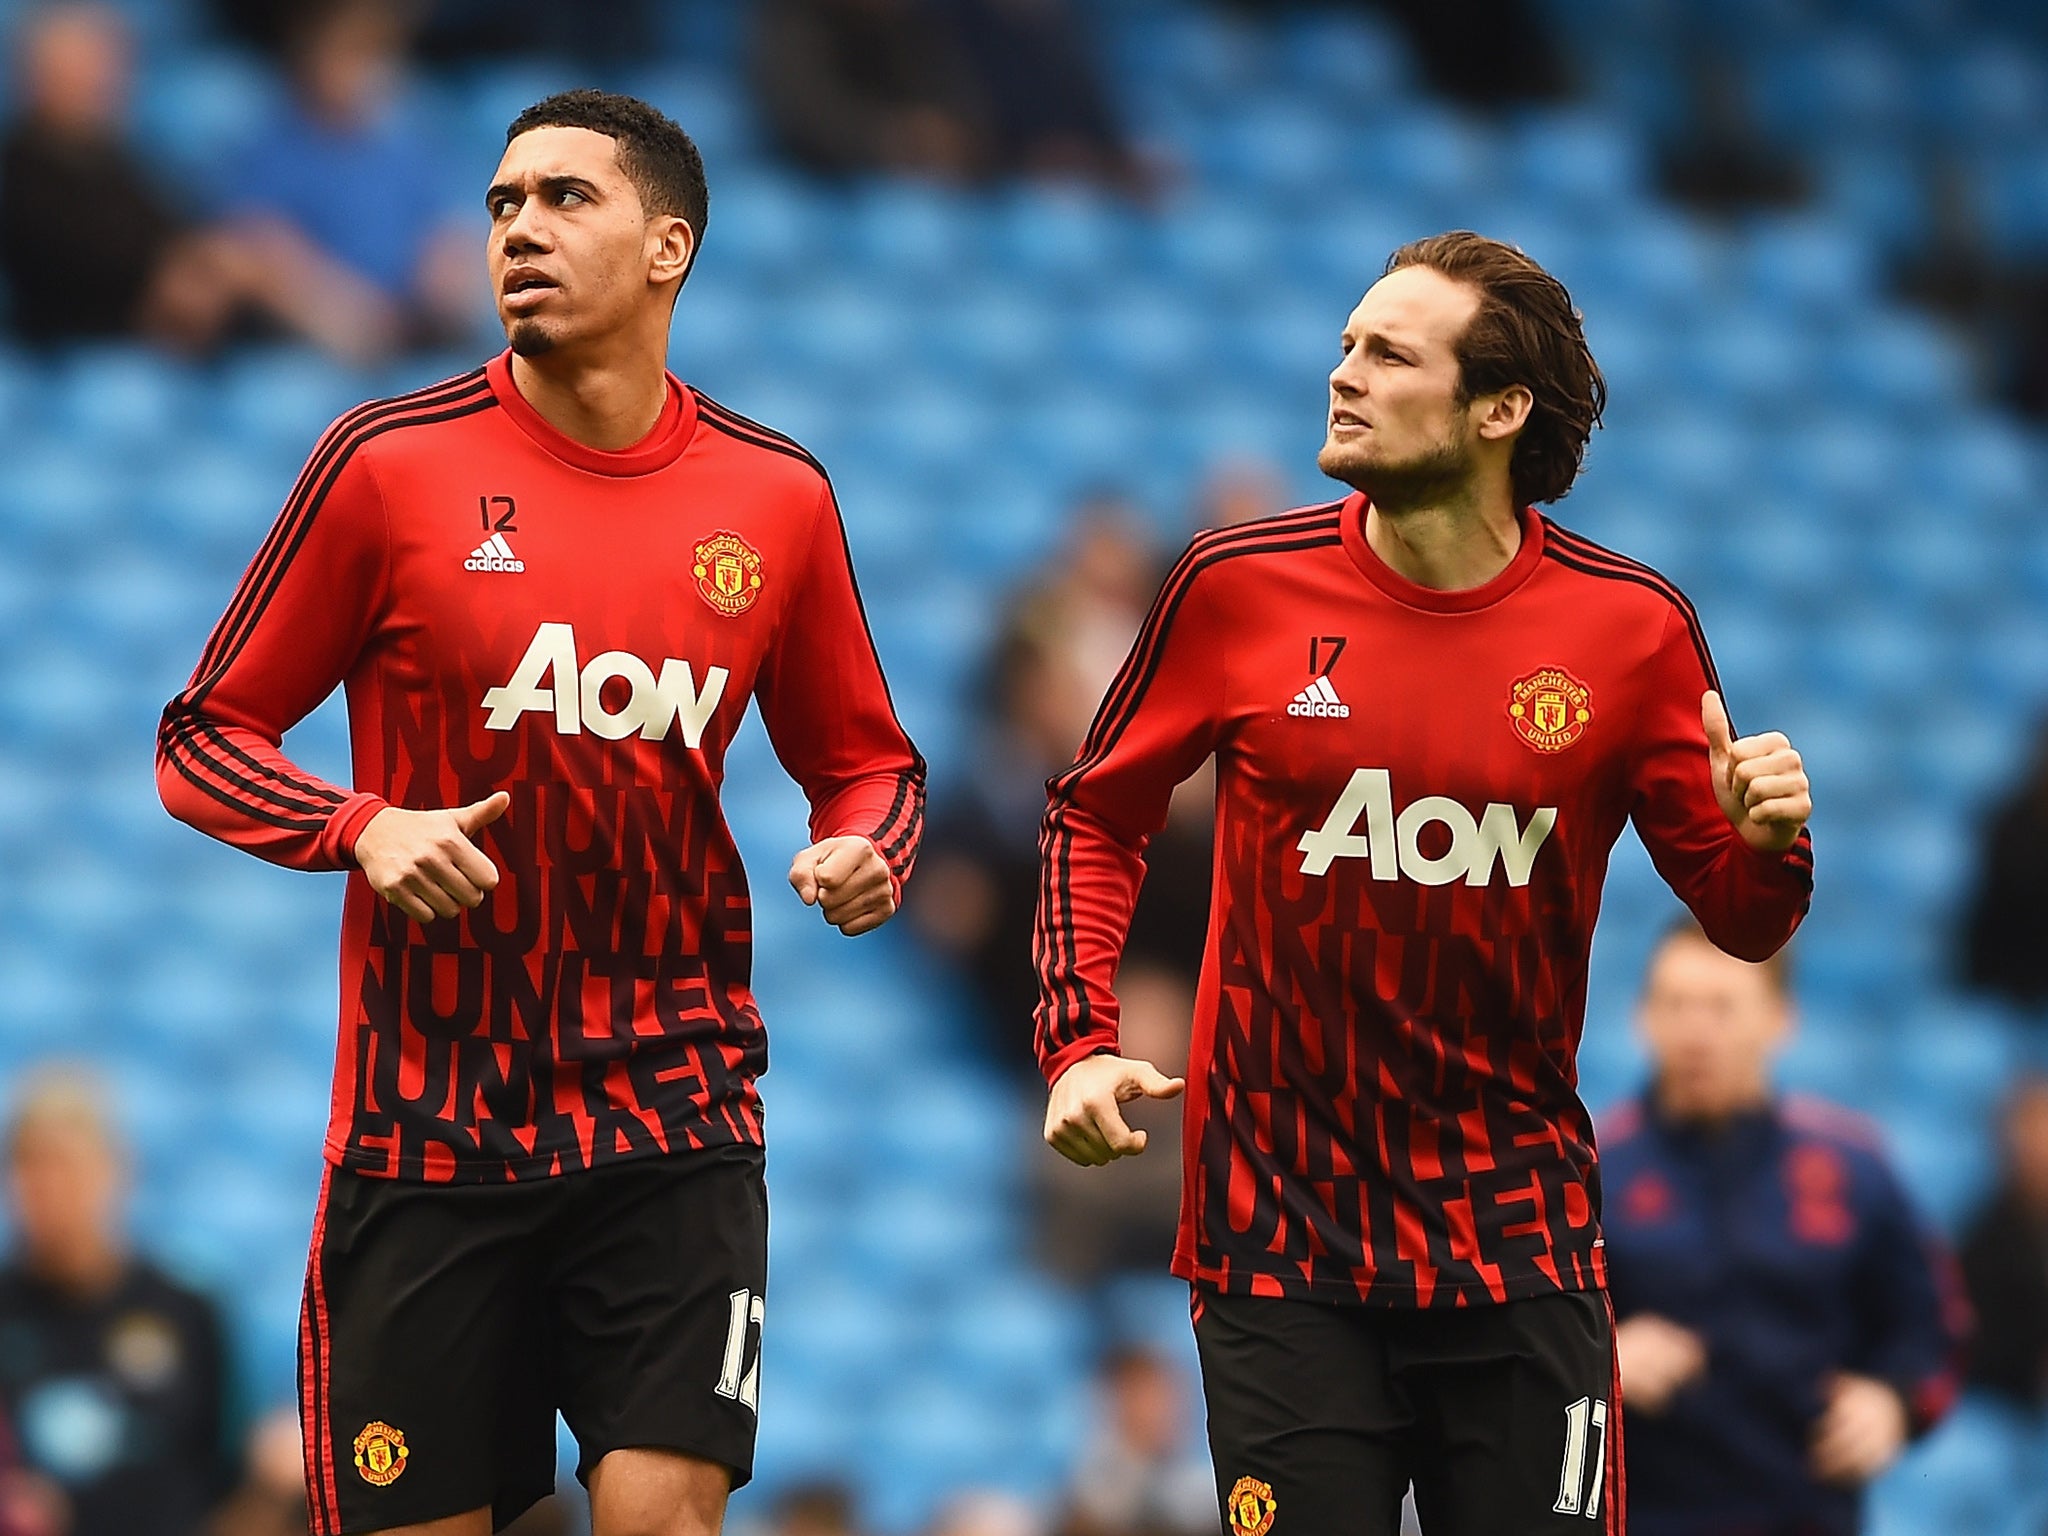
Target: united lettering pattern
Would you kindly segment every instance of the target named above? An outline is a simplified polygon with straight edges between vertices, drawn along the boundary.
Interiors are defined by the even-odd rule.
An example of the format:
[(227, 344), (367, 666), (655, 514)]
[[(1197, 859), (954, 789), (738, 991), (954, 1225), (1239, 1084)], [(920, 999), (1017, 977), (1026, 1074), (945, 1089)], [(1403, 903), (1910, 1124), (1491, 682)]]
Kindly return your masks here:
[[(1197, 538), (1169, 578), (1073, 765), (1050, 783), (1035, 957), (1041, 977), (1038, 1054), (1049, 1082), (1082, 1056), (1118, 1048), (1114, 973), (1152, 834), (1163, 824), (1171, 789), (1213, 753), (1218, 781), (1211, 923), (1194, 1020), (1177, 1274), (1233, 1292), (1410, 1306), (1480, 1303), (1604, 1285), (1597, 1150), (1575, 1073), (1593, 925), (1610, 848), (1632, 820), (1664, 876), (1723, 946), (1756, 958), (1779, 946), (1802, 918), (1812, 888), (1810, 842), (1768, 859), (1748, 851), (1720, 811), (1709, 784), (1699, 695), (1718, 682), (1691, 606), (1662, 578), (1528, 513), (1519, 554), (1497, 579), (1472, 593), (1436, 593), (1405, 583), (1369, 550), (1361, 497)], [(1518, 682), (1554, 670), (1585, 695), (1543, 729), (1565, 748), (1534, 753), (1507, 706)], [(1308, 714), (1293, 705), (1318, 678), (1350, 707), (1348, 715)], [(1347, 643), (1314, 679), (1300, 671), (1328, 635)]]
[[(433, 1180), (489, 1181), (551, 1175), (618, 1159), (763, 1139), (756, 1079), (766, 1066), (765, 1030), (750, 987), (753, 927), (748, 883), (719, 802), (726, 751), (750, 698), (812, 807), (810, 838), (857, 834), (874, 840), (900, 889), (922, 831), (924, 765), (896, 720), (867, 629), (830, 483), (803, 449), (673, 381), (663, 421), (635, 449), (603, 454), (558, 435), (516, 393), (504, 358), (458, 381), (348, 415), (325, 437), (160, 732), (158, 782), (173, 813), (226, 841), (297, 869), (352, 868), (355, 838), (381, 809), (455, 807), (507, 789), (511, 808), (477, 838), (502, 880), (477, 909), (421, 925), (385, 905), (354, 871), (343, 901), (341, 1030), (327, 1156), (363, 1173)], [(347, 687), (355, 790), (327, 784), (288, 761), (281, 736), (339, 683)], [(717, 614), (697, 597), (692, 555), (717, 526), (757, 553), (757, 599), (741, 614)], [(490, 582), (471, 569), (480, 483), (517, 496), (520, 581)]]

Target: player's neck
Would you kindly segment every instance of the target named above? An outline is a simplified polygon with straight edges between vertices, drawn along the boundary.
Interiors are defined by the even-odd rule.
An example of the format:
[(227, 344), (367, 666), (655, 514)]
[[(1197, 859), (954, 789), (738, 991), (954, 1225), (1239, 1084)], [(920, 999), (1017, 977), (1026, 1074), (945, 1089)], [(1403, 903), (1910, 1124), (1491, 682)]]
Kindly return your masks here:
[(128, 1267), (127, 1253), (121, 1245), (95, 1241), (27, 1255), (27, 1267), (42, 1280), (65, 1294), (88, 1299), (111, 1294), (118, 1286)]
[(531, 358), (513, 354), (510, 374), (519, 393), (549, 425), (579, 444), (604, 451), (621, 451), (638, 443), (654, 428), (667, 402), (667, 382), (662, 355), (638, 349), (630, 356), (612, 355), (596, 357), (551, 352)]
[(1761, 1076), (1737, 1086), (1731, 1085), (1723, 1091), (1702, 1093), (1669, 1081), (1659, 1081), (1655, 1090), (1659, 1111), (1671, 1122), (1712, 1131), (1724, 1128), (1735, 1121), (1766, 1109), (1772, 1100), (1772, 1088), (1767, 1078)]
[(1418, 586), (1439, 591), (1465, 591), (1485, 585), (1508, 567), (1521, 547), (1522, 531), (1520, 513), (1503, 489), (1490, 496), (1474, 490), (1430, 504), (1383, 510), (1376, 502), (1368, 504), (1365, 535), (1372, 552), (1395, 573)]

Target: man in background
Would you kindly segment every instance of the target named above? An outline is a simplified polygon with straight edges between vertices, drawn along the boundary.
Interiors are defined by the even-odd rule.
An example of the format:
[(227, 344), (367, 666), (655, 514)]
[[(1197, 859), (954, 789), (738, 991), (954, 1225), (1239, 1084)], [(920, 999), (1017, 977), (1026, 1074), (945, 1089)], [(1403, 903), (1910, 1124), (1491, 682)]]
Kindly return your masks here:
[(1068, 1491), (1065, 1516), (1060, 1528), (1065, 1536), (1211, 1536), (1218, 1528), (1213, 1481), (1207, 1458), (1189, 1443), (1186, 1386), (1173, 1362), (1153, 1348), (1124, 1344), (1107, 1350), (1098, 1364), (1095, 1382), (1098, 1416)]
[(204, 352), (253, 327), (298, 335), (345, 356), (355, 354), (358, 334), (335, 305), (337, 289), (311, 249), (272, 230), (204, 222), (129, 141), (133, 49), (127, 22), (116, 9), (93, 4), (56, 4), (26, 19), (14, 44), (17, 107), (0, 136), (0, 274), (7, 288), (10, 330), (37, 346), (133, 337), (187, 353)]
[(1976, 1326), (1967, 1373), (1970, 1384), (2040, 1422), (2048, 1413), (2048, 1075), (2025, 1078), (2011, 1093), (2003, 1119), (2003, 1157), (2000, 1181), (1963, 1234), (1960, 1258)]
[(1723, 953), (1688, 919), (1673, 926), (1654, 950), (1638, 1012), (1653, 1071), (1647, 1092), (1601, 1121), (1605, 1237), (1628, 1424), (1628, 1489), (1634, 1536), (1849, 1536), (1860, 1528), (1861, 1490), (1946, 1411), (1954, 1395), (1963, 1308), (1946, 1279), (1947, 1261), (1925, 1233), (1867, 1124), (1845, 1110), (1779, 1092), (1771, 1064), (1793, 1025), (1784, 956), (1755, 965)]
[(220, 1318), (210, 1300), (175, 1281), (133, 1251), (123, 1230), (127, 1163), (107, 1118), (104, 1092), (86, 1077), (53, 1073), (30, 1082), (18, 1101), (4, 1141), (16, 1248), (0, 1274), (0, 1404), (16, 1429), (25, 1463), (59, 1488), (70, 1508), (68, 1536), (195, 1536), (238, 1480), (236, 1438), (228, 1409), (230, 1375)]

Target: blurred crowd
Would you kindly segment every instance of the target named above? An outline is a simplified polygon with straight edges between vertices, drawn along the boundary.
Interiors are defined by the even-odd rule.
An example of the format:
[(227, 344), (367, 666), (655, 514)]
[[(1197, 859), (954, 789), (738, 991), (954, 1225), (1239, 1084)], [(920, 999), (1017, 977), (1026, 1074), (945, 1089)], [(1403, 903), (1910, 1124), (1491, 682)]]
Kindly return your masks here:
[[(31, 11), (14, 38), (15, 109), (0, 141), (0, 272), (13, 333), (32, 344), (137, 337), (189, 355), (255, 339), (302, 339), (351, 364), (488, 336), (489, 316), (473, 251), (475, 188), (458, 185), (444, 146), (407, 111), (408, 82), (418, 71), (516, 51), (603, 72), (651, 51), (661, 27), (655, 0), (620, 0), (586, 11), (548, 0), (211, 0), (217, 37), (263, 59), (279, 86), (266, 116), (197, 173), (163, 163), (134, 135), (135, 42), (115, 5), (77, 0)], [(891, 172), (969, 185), (1019, 178), (1071, 180), (1144, 201), (1172, 180), (1171, 166), (1134, 140), (1099, 60), (1101, 42), (1073, 0), (755, 0), (748, 15), (752, 94), (767, 137), (792, 165), (822, 177)], [(1452, 24), (1439, 6), (1386, 0), (1439, 85), (1469, 102), (1495, 105), (1556, 92), (1563, 75), (1532, 13), (1518, 0), (1498, 4), (1502, 26), (1476, 31)]]

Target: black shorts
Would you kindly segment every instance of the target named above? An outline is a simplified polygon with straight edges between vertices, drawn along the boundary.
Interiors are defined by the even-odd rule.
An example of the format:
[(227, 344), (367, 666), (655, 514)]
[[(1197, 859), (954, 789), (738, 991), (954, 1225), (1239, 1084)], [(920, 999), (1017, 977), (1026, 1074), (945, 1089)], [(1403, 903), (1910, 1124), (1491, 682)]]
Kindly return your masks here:
[(528, 1183), (446, 1186), (328, 1171), (315, 1227), (301, 1324), (300, 1391), (313, 1536), (352, 1536), (490, 1507), (498, 1529), (554, 1488), (557, 1410), (577, 1437), (581, 1478), (611, 1449), (666, 1447), (729, 1466), (737, 1488), (752, 1474), (768, 1214), (759, 1149), (736, 1146), (669, 1157), (650, 1157)]
[(1453, 1310), (1398, 1310), (1218, 1294), (1198, 1288), (1194, 1309), (1213, 1459), (1226, 1527), (1240, 1536), (1398, 1536), (1404, 1492), (1412, 1485), (1426, 1536), (1617, 1536), (1625, 1530), (1620, 1399), (1611, 1310), (1603, 1293), (1569, 1293)]

